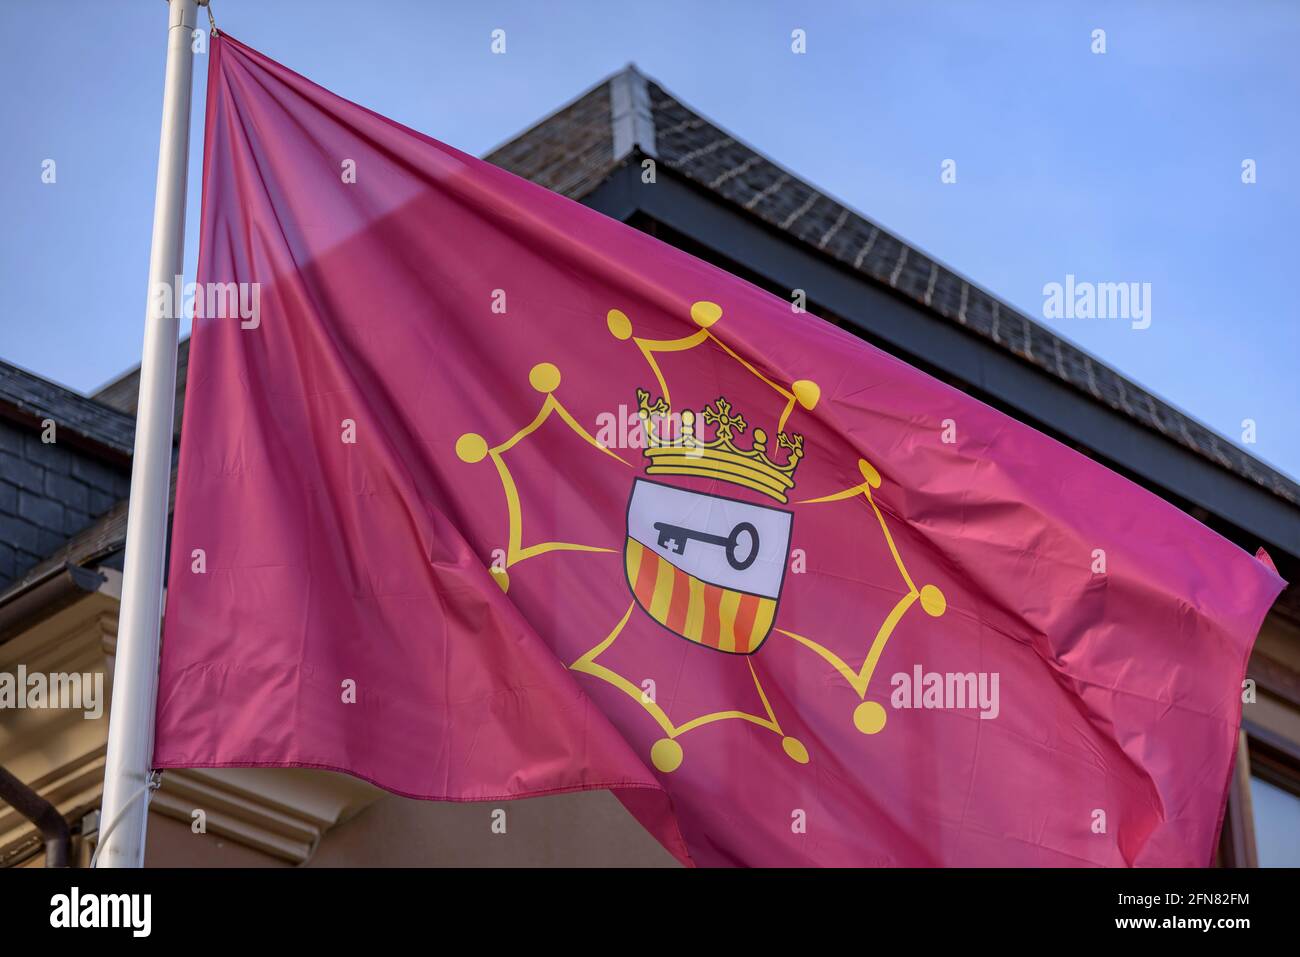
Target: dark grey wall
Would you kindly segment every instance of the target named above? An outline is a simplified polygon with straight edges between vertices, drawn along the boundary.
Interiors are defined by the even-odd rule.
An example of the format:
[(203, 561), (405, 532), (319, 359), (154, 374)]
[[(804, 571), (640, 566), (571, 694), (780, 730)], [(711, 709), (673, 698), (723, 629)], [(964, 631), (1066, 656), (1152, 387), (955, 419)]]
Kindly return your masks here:
[(106, 464), (81, 449), (57, 441), (49, 444), (42, 442), (39, 425), (25, 426), (0, 418), (0, 590), (3, 589), (129, 494), (129, 471)]

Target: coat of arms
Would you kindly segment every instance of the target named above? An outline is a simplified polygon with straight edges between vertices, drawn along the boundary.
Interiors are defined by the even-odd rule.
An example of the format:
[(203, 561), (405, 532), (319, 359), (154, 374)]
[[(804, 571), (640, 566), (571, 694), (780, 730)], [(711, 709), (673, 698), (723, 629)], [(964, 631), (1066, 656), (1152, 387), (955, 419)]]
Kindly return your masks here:
[[(862, 482), (818, 496), (791, 501), (796, 471), (805, 454), (803, 435), (786, 429), (795, 410), (813, 411), (821, 396), (813, 380), (797, 380), (787, 387), (764, 375), (711, 331), (722, 315), (717, 304), (701, 301), (690, 308), (697, 331), (680, 339), (657, 340), (634, 337), (630, 319), (620, 310), (609, 310), (605, 323), (616, 340), (631, 341), (644, 356), (659, 392), (636, 388), (637, 412), (644, 435), (645, 477), (634, 477), (629, 491), (622, 565), (631, 600), (625, 613), (604, 638), (571, 664), (571, 669), (609, 683), (636, 701), (665, 732), (651, 747), (652, 764), (664, 774), (678, 769), (684, 757), (679, 738), (692, 730), (723, 720), (743, 720), (779, 735), (786, 755), (802, 765), (811, 759), (804, 743), (784, 730), (766, 695), (752, 659), (775, 633), (814, 652), (843, 677), (859, 698), (852, 721), (862, 734), (877, 734), (887, 722), (883, 705), (866, 697), (872, 674), (889, 637), (914, 603), (931, 616), (943, 615), (947, 603), (936, 585), (917, 586), (912, 580), (872, 493), (883, 481), (875, 468), (863, 459), (857, 463)], [(900, 578), (897, 601), (872, 633), (861, 664), (854, 666), (822, 642), (776, 623), (788, 565), (796, 507), (847, 501), (864, 502), (873, 512)], [(601, 662), (638, 609), (676, 636), (735, 660), (751, 674), (762, 712), (728, 709), (685, 717), (672, 716), (631, 679)], [(534, 421), (494, 446), (476, 432), (462, 435), (455, 446), (459, 458), (472, 464), (489, 457), (497, 468), (506, 496), (509, 530), (504, 566), (490, 569), (501, 588), (509, 589), (509, 568), (550, 551), (610, 552), (616, 549), (594, 544), (552, 541), (524, 545), (522, 538), (522, 500), (505, 455), (554, 414), (589, 444), (626, 465), (631, 464), (599, 443), (556, 397), (561, 372), (545, 361), (533, 367), (529, 383), (546, 397)], [(773, 434), (752, 424), (722, 395), (698, 410), (674, 411), (656, 354), (686, 351), (708, 343), (712, 344), (785, 400)], [(674, 477), (708, 481), (709, 492), (668, 482)], [(737, 489), (735, 496), (715, 491), (720, 486)]]

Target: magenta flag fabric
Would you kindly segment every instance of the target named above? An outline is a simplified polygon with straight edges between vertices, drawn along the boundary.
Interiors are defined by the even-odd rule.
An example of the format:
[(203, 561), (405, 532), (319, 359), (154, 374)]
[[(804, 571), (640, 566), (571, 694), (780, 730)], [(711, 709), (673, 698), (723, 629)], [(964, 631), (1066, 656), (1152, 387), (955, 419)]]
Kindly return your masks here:
[(1262, 618), (1284, 583), (1272, 569), (1142, 488), (823, 320), (642, 233), (339, 98), (225, 35), (212, 41), (209, 67), (200, 257), (170, 564), (155, 750), (156, 767), (287, 766), (338, 769), (410, 797), (467, 802), (607, 787), (682, 861), (701, 865), (1207, 865), (1214, 854), (1237, 740), (1245, 663)]

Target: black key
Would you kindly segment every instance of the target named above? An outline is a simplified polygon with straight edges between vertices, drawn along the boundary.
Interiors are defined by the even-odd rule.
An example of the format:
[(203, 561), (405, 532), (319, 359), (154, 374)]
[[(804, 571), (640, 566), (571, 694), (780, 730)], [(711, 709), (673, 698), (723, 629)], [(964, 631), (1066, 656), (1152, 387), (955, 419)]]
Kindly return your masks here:
[[(738, 523), (726, 537), (690, 529), (664, 522), (657, 522), (652, 526), (658, 533), (657, 545), (661, 548), (667, 548), (676, 554), (683, 554), (689, 541), (695, 540), (724, 548), (727, 561), (736, 570), (744, 570), (751, 566), (759, 553), (759, 536), (755, 526), (747, 522)], [(751, 546), (746, 557), (742, 559), (736, 558), (741, 537), (746, 535), (750, 538)]]

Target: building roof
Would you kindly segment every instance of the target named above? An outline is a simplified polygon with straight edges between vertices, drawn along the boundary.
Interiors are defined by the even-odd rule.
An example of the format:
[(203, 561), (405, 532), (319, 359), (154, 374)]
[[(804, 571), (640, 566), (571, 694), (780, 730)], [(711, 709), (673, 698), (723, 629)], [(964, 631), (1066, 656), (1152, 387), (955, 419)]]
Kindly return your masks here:
[(691, 109), (631, 65), (484, 157), (489, 161), (576, 200), (590, 192), (633, 153), (645, 154), (712, 194), (854, 272), (893, 291), (940, 318), (964, 328), (1141, 424), (1292, 504), (1300, 505), (1300, 485), (948, 267), (784, 168)]
[(59, 432), (69, 432), (114, 454), (130, 456), (133, 451), (135, 417), (8, 363), (0, 361), (0, 405), (8, 406), (11, 413), (38, 421), (48, 418), (54, 421)]
[[(0, 361), (0, 593), (12, 583), (26, 579), (28, 572), (127, 496), (134, 427), (133, 417), (9, 364)], [(52, 431), (45, 428), (47, 420), (54, 424)]]

